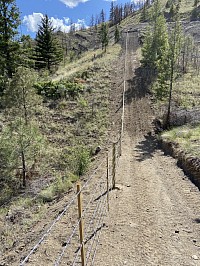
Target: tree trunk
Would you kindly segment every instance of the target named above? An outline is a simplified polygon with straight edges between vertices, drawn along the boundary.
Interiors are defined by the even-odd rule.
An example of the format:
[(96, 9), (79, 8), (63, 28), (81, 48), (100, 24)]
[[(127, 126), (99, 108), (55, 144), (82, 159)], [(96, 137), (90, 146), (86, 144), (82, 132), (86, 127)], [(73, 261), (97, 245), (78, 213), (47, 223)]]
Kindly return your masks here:
[(22, 165), (22, 179), (23, 177), (22, 183), (23, 187), (26, 187), (26, 169), (25, 158), (24, 151), (21, 151)]
[(26, 100), (25, 93), (25, 89), (24, 86), (22, 90), (23, 96), (22, 94), (23, 98), (23, 104), (24, 112), (25, 124), (27, 127), (28, 121), (28, 116), (27, 111)]

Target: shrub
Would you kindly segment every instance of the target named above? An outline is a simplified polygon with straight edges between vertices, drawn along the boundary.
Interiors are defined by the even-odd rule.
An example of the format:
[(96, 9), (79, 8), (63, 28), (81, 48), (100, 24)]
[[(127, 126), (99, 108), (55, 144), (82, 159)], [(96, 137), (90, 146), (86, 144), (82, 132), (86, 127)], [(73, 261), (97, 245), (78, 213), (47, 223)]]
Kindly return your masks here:
[(61, 197), (61, 196), (64, 192), (68, 191), (68, 189), (72, 187), (72, 183), (78, 180), (78, 176), (75, 175), (70, 173), (66, 176), (62, 177), (61, 176), (57, 177), (56, 181), (48, 187), (41, 191), (38, 199), (42, 201), (43, 203), (52, 201), (57, 197)]
[(90, 162), (90, 150), (82, 146), (77, 146), (79, 147), (72, 148), (71, 151), (67, 151), (71, 153), (69, 156), (68, 152), (65, 156), (67, 161), (68, 161), (68, 165), (70, 165), (71, 170), (75, 176), (80, 176), (84, 174), (87, 170), (89, 166)]
[(56, 81), (40, 82), (35, 84), (34, 86), (37, 91), (38, 94), (43, 96), (44, 97), (55, 100), (58, 99), (63, 98), (67, 98), (69, 97), (74, 99), (79, 96), (80, 93), (83, 93), (84, 89), (84, 88), (83, 84), (80, 84), (76, 82), (67, 81), (61, 80), (63, 81)]

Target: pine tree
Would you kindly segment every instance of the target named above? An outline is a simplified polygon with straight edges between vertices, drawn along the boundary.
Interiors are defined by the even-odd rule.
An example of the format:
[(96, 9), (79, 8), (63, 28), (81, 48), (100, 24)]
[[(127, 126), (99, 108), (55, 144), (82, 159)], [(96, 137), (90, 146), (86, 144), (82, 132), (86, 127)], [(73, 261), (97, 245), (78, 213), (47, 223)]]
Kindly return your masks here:
[(147, 32), (145, 36), (144, 43), (142, 50), (143, 59), (141, 61), (144, 67), (151, 68), (154, 72), (158, 67), (158, 62), (162, 61), (163, 53), (165, 54), (167, 52), (168, 48), (168, 42), (167, 31), (166, 22), (164, 16), (160, 11), (160, 5), (158, 0), (154, 2), (152, 13), (150, 15), (151, 19), (150, 23), (151, 27), (145, 32)]
[(90, 27), (93, 28), (94, 26), (94, 15), (92, 15), (91, 18), (90, 23)]
[(52, 70), (52, 67), (58, 65), (59, 63), (62, 59), (62, 54), (60, 46), (58, 43), (54, 34), (54, 30), (51, 22), (47, 15), (45, 15), (42, 19), (42, 20), (37, 33), (36, 38), (35, 58), (36, 62), (35, 65), (37, 69), (43, 69), (45, 68), (49, 70), (49, 71)]
[(142, 50), (143, 59), (141, 61), (143, 66), (148, 70), (150, 79), (153, 77), (157, 80), (157, 85), (155, 89), (157, 97), (161, 99), (164, 97), (166, 97), (169, 90), (169, 76), (170, 71), (169, 66), (169, 49), (168, 32), (164, 15), (160, 12), (160, 8), (159, 3), (160, 2), (156, 1), (153, 8), (153, 12), (151, 15), (152, 20), (151, 21), (151, 27), (147, 29), (147, 32), (144, 40), (144, 44)]
[(109, 20), (110, 22), (110, 26), (113, 26), (114, 24), (114, 1), (111, 2), (110, 12), (110, 16)]
[(20, 23), (19, 15), (19, 11), (16, 5), (15, 0), (0, 0), (0, 75), (5, 77), (6, 76), (10, 78), (11, 78), (15, 70), (19, 53), (19, 43), (13, 39), (18, 35), (18, 27)]
[(106, 53), (106, 49), (108, 45), (108, 28), (106, 23), (102, 23), (101, 28), (100, 34), (102, 46), (102, 50), (104, 49)]
[(170, 43), (169, 52), (169, 57), (170, 75), (169, 93), (168, 104), (168, 108), (166, 120), (166, 127), (168, 127), (170, 126), (170, 122), (171, 104), (173, 88), (174, 77), (175, 71), (175, 67), (176, 63), (181, 51), (182, 41), (182, 32), (181, 25), (179, 21), (179, 15), (177, 12), (176, 15), (174, 18), (175, 22), (174, 24), (174, 28), (171, 32), (170, 34), (170, 38), (169, 45)]
[(40, 132), (39, 128), (37, 124), (34, 120), (35, 113), (38, 107), (38, 104), (41, 104), (41, 99), (36, 93), (33, 87), (34, 82), (36, 81), (36, 77), (35, 73), (31, 70), (23, 67), (19, 67), (5, 91), (2, 100), (6, 108), (4, 112), (9, 122), (5, 127), (2, 133), (0, 141), (0, 152), (1, 156), (5, 158), (5, 161), (10, 161), (7, 168), (11, 172), (14, 170), (21, 169), (20, 174), (22, 177), (22, 184), (25, 188), (26, 184), (26, 174), (29, 168), (33, 165), (34, 161), (38, 158), (40, 151), (42, 140), (43, 138)]
[(120, 36), (119, 30), (117, 26), (115, 28), (115, 35), (114, 33), (115, 37), (115, 43), (119, 42)]
[(20, 60), (20, 64), (21, 66), (33, 68), (34, 66), (33, 54), (34, 50), (33, 45), (33, 41), (29, 35), (22, 35), (20, 39), (20, 55), (21, 53)]
[(100, 15), (100, 23), (104, 23), (105, 21), (105, 14), (103, 9), (102, 8)]

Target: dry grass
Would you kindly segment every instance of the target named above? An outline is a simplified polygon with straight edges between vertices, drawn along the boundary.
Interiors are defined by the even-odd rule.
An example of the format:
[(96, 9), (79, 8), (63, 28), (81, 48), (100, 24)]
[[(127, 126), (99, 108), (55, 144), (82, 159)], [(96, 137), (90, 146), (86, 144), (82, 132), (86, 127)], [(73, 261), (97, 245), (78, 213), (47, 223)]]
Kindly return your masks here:
[[(121, 50), (118, 44), (108, 48), (107, 53), (93, 61), (93, 52), (86, 53), (81, 59), (71, 63), (64, 68), (59, 69), (56, 78), (58, 80), (63, 78), (68, 79), (78, 76), (84, 71), (88, 71), (88, 76), (84, 82), (85, 89), (83, 94), (76, 99), (62, 99), (54, 101), (48, 101), (37, 108), (37, 119), (42, 133), (46, 136), (47, 142), (41, 158), (38, 164), (38, 176), (28, 182), (29, 185), (22, 196), (13, 197), (11, 202), (0, 208), (0, 231), (2, 238), (0, 248), (0, 255), (6, 250), (12, 248), (21, 231), (26, 232), (30, 229), (32, 225), (47, 214), (48, 203), (43, 203), (52, 200), (60, 196), (71, 187), (73, 182), (77, 180), (77, 176), (73, 174), (74, 168), (73, 157), (73, 153), (80, 145), (86, 147), (92, 152), (99, 146), (104, 146), (107, 135), (109, 108), (109, 94), (111, 87), (110, 73), (113, 68), (113, 60), (116, 60)], [(102, 51), (98, 50), (95, 55), (101, 55)], [(2, 116), (1, 121), (5, 121)], [(14, 218), (14, 225), (12, 222)]]
[(174, 99), (177, 104), (181, 107), (188, 109), (190, 109), (194, 107), (199, 107), (200, 105), (200, 75), (196, 75), (195, 73), (188, 73), (183, 76), (175, 81), (174, 86)]
[[(67, 64), (65, 67), (61, 67), (53, 78), (53, 80), (68, 79), (72, 78), (78, 74), (88, 70), (96, 66), (97, 67), (101, 67), (101, 65), (110, 60), (113, 60), (120, 50), (121, 49), (119, 45), (115, 45), (113, 46), (109, 46), (106, 53), (103, 52), (102, 49), (98, 49), (93, 51), (89, 51), (84, 54), (81, 58), (76, 60), (74, 62)], [(95, 54), (95, 58), (94, 60), (94, 56)]]
[(175, 128), (169, 131), (163, 133), (162, 136), (165, 140), (175, 142), (179, 144), (180, 148), (190, 155), (200, 157), (200, 125), (198, 125), (194, 127), (188, 126), (184, 126)]

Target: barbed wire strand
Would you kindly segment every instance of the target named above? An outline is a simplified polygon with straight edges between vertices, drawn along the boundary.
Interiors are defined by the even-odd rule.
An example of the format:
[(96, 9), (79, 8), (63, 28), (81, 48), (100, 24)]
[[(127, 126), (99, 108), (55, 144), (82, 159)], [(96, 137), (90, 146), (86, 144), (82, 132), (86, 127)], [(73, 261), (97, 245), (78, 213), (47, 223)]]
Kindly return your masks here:
[[(88, 226), (86, 230), (87, 231), (85, 235), (86, 236), (84, 242), (85, 244), (89, 239), (88, 235), (91, 230), (91, 225), (96, 217), (97, 209), (98, 211), (101, 201), (99, 201), (96, 208), (93, 212), (93, 214)], [(74, 266), (78, 257), (80, 250), (83, 244), (83, 242), (80, 246), (79, 244), (78, 250), (79, 249), (75, 258), (72, 264), (72, 266)]]
[[(56, 266), (59, 265), (60, 262), (67, 248), (71, 241), (71, 237), (72, 238), (74, 234), (73, 235), (71, 234), (69, 238), (68, 239), (67, 241), (66, 239), (66, 244), (61, 253), (58, 257), (54, 265)], [(93, 200), (95, 193), (93, 193), (93, 194), (86, 206), (84, 210), (83, 211), (81, 219), (78, 219), (80, 220), (84, 218), (91, 202)], [(79, 195), (83, 188), (83, 186), (79, 193), (77, 193), (77, 197)], [(79, 223), (78, 224), (81, 222), (79, 220)], [(103, 176), (102, 174), (102, 176), (101, 179)]]
[(101, 167), (104, 162), (103, 160), (98, 167), (97, 167), (84, 184), (80, 191), (79, 190), (79, 194), (76, 194), (71, 200), (64, 208), (63, 210), (56, 218), (52, 223), (45, 233), (43, 235), (31, 250), (29, 253), (20, 264), (20, 266), (22, 266), (27, 262), (30, 257), (37, 249), (48, 235), (49, 235), (56, 223), (60, 220), (70, 207), (76, 199), (77, 197), (88, 184), (93, 177), (97, 172), (100, 167)]
[[(74, 266), (76, 264), (78, 256), (79, 256), (80, 251), (82, 247), (88, 240), (83, 240), (85, 241), (78, 246), (78, 250), (75, 258), (74, 259), (73, 264), (72, 262), (72, 266)], [(89, 258), (86, 254), (86, 266)], [(93, 245), (95, 238), (95, 234), (93, 239), (92, 245)], [(104, 204), (105, 203), (105, 199), (104, 198), (104, 202), (103, 201), (101, 205), (103, 206), (103, 202)], [(97, 210), (99, 208), (100, 204), (98, 204), (98, 208), (95, 209)], [(98, 229), (100, 222), (97, 227), (96, 225), (96, 229)], [(90, 248), (89, 255), (90, 255), (91, 250)], [(87, 234), (89, 231), (90, 230), (87, 230)], [(100, 210), (101, 212), (102, 208), (102, 206)], [(92, 231), (94, 231), (93, 233), (94, 235), (95, 230)], [(101, 219), (101, 214), (100, 217)], [(96, 215), (95, 218), (97, 217)], [(95, 212), (96, 214), (96, 211)], [(87, 253), (88, 255), (88, 252)]]
[(93, 265), (95, 264), (93, 264), (96, 256), (98, 245), (99, 247), (100, 238), (102, 231), (101, 229), (99, 232), (98, 240), (97, 238), (97, 243), (94, 253), (91, 266)]
[(98, 213), (98, 208), (99, 210), (101, 201), (99, 201), (96, 207), (93, 212), (92, 218), (91, 218), (88, 226), (86, 230), (86, 237), (85, 237), (87, 240), (87, 236), (91, 229), (91, 226), (97, 216), (96, 214)]
[[(100, 228), (100, 224), (102, 223), (103, 219), (104, 209), (106, 214), (107, 211), (106, 206), (106, 204), (103, 204), (106, 202), (106, 198), (105, 198), (102, 204), (102, 206), (105, 208), (102, 208), (101, 214), (98, 216), (100, 217), (98, 221), (98, 224), (96, 224), (96, 231), (99, 227)], [(88, 262), (91, 255), (92, 251), (95, 241), (96, 238), (98, 234), (98, 231), (97, 231), (95, 235), (91, 244), (90, 249), (87, 256), (86, 264), (87, 266), (87, 262)], [(100, 231), (102, 230), (99, 230), (99, 232)]]
[[(103, 200), (102, 198), (101, 204), (99, 206), (98, 211), (98, 215), (96, 215), (97, 221), (94, 227), (94, 232), (96, 227), (97, 228), (99, 227), (97, 226), (99, 222), (98, 218), (100, 217), (100, 219), (103, 211), (103, 208), (106, 201), (106, 196)], [(86, 257), (87, 258), (86, 261), (88, 261), (91, 254), (91, 252), (94, 242), (94, 240), (93, 240), (90, 246), (90, 248), (88, 248), (88, 251)]]
[(63, 250), (57, 259), (54, 265), (55, 266), (59, 265), (60, 261), (62, 258), (66, 249), (71, 242), (72, 239), (75, 233), (77, 228), (80, 223), (81, 219), (82, 221), (82, 216), (78, 221), (74, 228), (74, 229), (72, 233), (66, 242), (65, 247), (64, 246)]
[[(99, 230), (99, 234), (97, 242), (96, 247), (94, 251), (93, 259), (92, 260), (92, 264), (90, 265), (94, 265), (93, 264), (97, 250), (98, 245), (100, 240), (100, 236), (102, 232), (102, 230)], [(100, 225), (103, 221), (103, 216), (100, 218), (102, 218), (102, 222), (101, 219), (99, 223)], [(107, 209), (105, 207), (107, 206), (104, 206), (105, 209)], [(105, 210), (105, 211), (106, 211), (107, 210)]]

